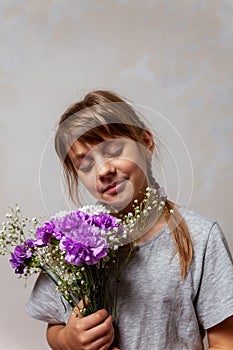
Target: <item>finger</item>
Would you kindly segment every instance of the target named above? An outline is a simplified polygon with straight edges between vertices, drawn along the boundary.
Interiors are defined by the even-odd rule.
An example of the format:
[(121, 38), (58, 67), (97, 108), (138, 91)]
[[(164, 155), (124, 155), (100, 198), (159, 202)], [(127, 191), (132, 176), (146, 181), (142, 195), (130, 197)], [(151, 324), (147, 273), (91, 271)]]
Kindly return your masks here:
[[(114, 339), (114, 328), (112, 322), (112, 317), (109, 315), (105, 321), (98, 325), (86, 331), (86, 335), (91, 343), (96, 343), (94, 342), (101, 340), (99, 339), (104, 339), (104, 341), (101, 341), (101, 344), (97, 343), (99, 347), (97, 347), (98, 349), (102, 343), (103, 345), (104, 344), (107, 342), (109, 343), (109, 347), (111, 345)], [(81, 320), (79, 321), (81, 322), (85, 319)]]
[(76, 318), (77, 318), (81, 319), (82, 317), (82, 309), (80, 310), (81, 309), (77, 306), (76, 305), (73, 309), (71, 314)]
[(83, 321), (85, 321), (85, 330), (91, 329), (99, 325), (105, 321), (109, 316), (108, 312), (104, 309), (102, 309), (90, 315), (83, 318)]
[(84, 310), (88, 303), (88, 300), (86, 296), (85, 296), (84, 300), (80, 300), (78, 304), (74, 307), (72, 311), (72, 315), (76, 317), (77, 318), (82, 318), (83, 316), (83, 314)]
[(112, 343), (113, 343), (114, 339), (114, 330), (112, 327), (107, 334), (106, 334), (102, 337), (98, 338), (94, 341), (91, 342), (91, 350), (93, 346), (93, 349), (106, 350), (110, 348)]

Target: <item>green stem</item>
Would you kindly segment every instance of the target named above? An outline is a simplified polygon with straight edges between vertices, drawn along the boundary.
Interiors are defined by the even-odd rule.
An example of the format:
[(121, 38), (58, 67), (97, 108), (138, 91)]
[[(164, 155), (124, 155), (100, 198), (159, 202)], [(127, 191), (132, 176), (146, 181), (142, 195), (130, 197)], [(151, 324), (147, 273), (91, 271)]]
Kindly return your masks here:
[(118, 253), (117, 259), (116, 266), (117, 264), (116, 271), (116, 284), (115, 299), (113, 305), (113, 309), (112, 314), (114, 322), (115, 321), (117, 321), (117, 314), (116, 309), (118, 297), (118, 293), (119, 287), (120, 278), (122, 274), (128, 263), (134, 249), (134, 242), (130, 244), (130, 249), (129, 253), (128, 253), (123, 265), (119, 271), (119, 255)]
[(136, 242), (132, 242), (130, 245), (130, 250), (128, 254), (122, 267), (121, 268), (119, 275), (118, 274), (117, 279), (120, 279), (120, 277), (123, 271), (128, 263), (129, 260), (131, 256), (134, 249), (135, 243)]
[[(45, 266), (41, 265), (40, 264), (39, 268), (48, 275), (58, 288), (59, 286), (59, 281), (63, 284), (65, 283), (60, 276), (61, 275), (58, 275), (56, 271), (50, 267), (46, 268)], [(77, 302), (73, 297), (71, 293), (67, 296), (67, 294), (61, 290), (60, 291), (64, 297), (68, 302), (72, 308), (76, 306), (77, 304)]]

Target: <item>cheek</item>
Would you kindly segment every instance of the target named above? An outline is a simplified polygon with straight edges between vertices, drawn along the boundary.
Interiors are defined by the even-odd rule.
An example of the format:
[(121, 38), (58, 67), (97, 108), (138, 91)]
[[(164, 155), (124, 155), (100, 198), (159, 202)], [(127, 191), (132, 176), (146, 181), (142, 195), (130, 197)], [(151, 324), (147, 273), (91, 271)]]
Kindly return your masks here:
[(141, 186), (147, 179), (147, 173), (145, 168), (137, 166), (136, 165), (133, 171), (132, 178), (132, 179), (135, 185), (135, 189), (141, 187)]
[(91, 174), (84, 174), (80, 173), (79, 175), (78, 173), (79, 179), (82, 183), (91, 193), (95, 193), (96, 191), (96, 176), (90, 173)]
[(133, 146), (125, 155), (125, 162), (129, 164), (125, 165), (128, 167), (129, 171), (135, 171), (143, 173), (143, 174), (147, 174), (147, 170), (146, 161), (147, 156), (144, 151), (139, 150), (137, 146)]
[(142, 177), (146, 177), (147, 171), (145, 161), (140, 160), (130, 161), (126, 160), (121, 162), (121, 170), (129, 175), (130, 177), (135, 178), (140, 177), (140, 180), (142, 180)]

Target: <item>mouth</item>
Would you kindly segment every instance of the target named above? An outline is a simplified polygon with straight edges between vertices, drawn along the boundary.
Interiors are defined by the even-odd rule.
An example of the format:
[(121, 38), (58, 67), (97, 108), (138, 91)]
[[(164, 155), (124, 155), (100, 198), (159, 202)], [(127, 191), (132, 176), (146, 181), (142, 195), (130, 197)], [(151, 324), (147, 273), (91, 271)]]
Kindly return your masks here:
[(123, 190), (125, 186), (126, 182), (126, 179), (122, 179), (124, 180), (117, 181), (109, 185), (103, 189), (102, 193), (107, 193), (112, 195), (117, 194)]

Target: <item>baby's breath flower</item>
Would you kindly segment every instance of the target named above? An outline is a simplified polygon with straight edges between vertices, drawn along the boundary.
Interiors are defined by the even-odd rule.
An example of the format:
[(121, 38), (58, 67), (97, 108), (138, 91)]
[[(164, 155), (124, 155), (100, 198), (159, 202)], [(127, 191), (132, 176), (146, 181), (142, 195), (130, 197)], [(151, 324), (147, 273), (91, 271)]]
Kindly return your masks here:
[[(78, 300), (84, 299), (85, 294), (94, 298), (93, 294), (95, 290), (98, 294), (98, 299), (103, 290), (100, 284), (103, 283), (103, 276), (109, 276), (111, 272), (112, 264), (118, 264), (118, 248), (129, 242), (135, 235), (131, 232), (144, 232), (148, 219), (153, 209), (153, 214), (160, 210), (163, 206), (165, 202), (159, 198), (155, 190), (148, 187), (145, 194), (145, 198), (139, 203), (138, 199), (134, 200), (133, 210), (126, 215), (122, 215), (120, 219), (108, 214), (110, 211), (103, 206), (87, 206), (80, 209), (80, 211), (64, 212), (60, 212), (53, 217), (47, 222), (40, 226), (37, 218), (31, 218), (23, 217), (18, 206), (9, 213), (7, 217), (8, 221), (2, 223), (0, 234), (0, 254), (11, 253), (15, 247), (19, 247), (18, 256), (15, 252), (15, 264), (24, 263), (28, 266), (20, 265), (24, 270), (24, 277), (27, 277), (33, 273), (43, 271), (49, 275), (54, 281), (58, 289), (69, 303), (74, 307)], [(83, 240), (79, 246), (75, 242), (67, 241), (67, 247), (64, 242), (66, 237), (70, 239), (74, 237), (69, 235), (64, 218), (69, 215), (69, 225), (72, 225), (72, 220), (83, 219), (81, 226), (84, 225), (83, 230)], [(100, 236), (100, 241), (102, 245), (102, 252), (99, 258), (95, 256), (87, 255), (94, 252), (94, 248), (89, 246), (85, 246), (85, 237), (88, 236), (91, 242), (93, 238), (93, 232), (97, 236), (97, 231)], [(91, 235), (90, 233), (93, 227), (93, 215), (97, 225)], [(131, 249), (124, 265), (126, 264), (132, 251), (133, 243), (131, 243)], [(99, 245), (96, 246), (96, 254), (100, 254)], [(28, 235), (33, 238), (25, 245)], [(73, 258), (74, 254), (77, 254), (78, 263)], [(86, 261), (81, 260), (81, 257), (87, 257)], [(87, 308), (84, 315), (91, 311)], [(96, 276), (102, 276), (100, 282)], [(93, 265), (89, 265), (91, 257)], [(57, 225), (55, 230), (53, 225)], [(19, 260), (23, 257), (23, 261)], [(91, 271), (95, 271), (93, 275)]]

